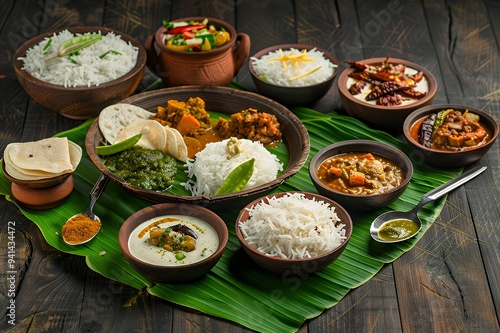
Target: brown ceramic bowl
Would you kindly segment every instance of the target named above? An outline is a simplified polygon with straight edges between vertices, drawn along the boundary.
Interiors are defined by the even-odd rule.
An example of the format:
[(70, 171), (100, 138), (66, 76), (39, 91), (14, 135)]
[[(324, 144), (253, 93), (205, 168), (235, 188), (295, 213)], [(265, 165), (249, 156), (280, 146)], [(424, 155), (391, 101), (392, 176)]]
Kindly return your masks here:
[[(498, 120), (486, 112), (475, 108), (457, 104), (435, 104), (418, 109), (409, 115), (406, 119), (403, 126), (404, 134), (407, 142), (413, 150), (411, 156), (414, 163), (427, 163), (439, 167), (448, 168), (461, 167), (475, 162), (481, 158), (491, 148), (498, 136), (499, 132)], [(436, 113), (447, 109), (454, 109), (463, 112), (467, 110), (480, 116), (480, 124), (486, 129), (489, 134), (489, 138), (486, 143), (471, 149), (460, 151), (445, 151), (435, 150), (421, 145), (418, 141), (416, 129), (413, 124), (432, 113)]]
[(250, 37), (244, 33), (238, 33), (233, 26), (226, 22), (219, 19), (207, 17), (187, 17), (173, 20), (177, 22), (186, 22), (193, 21), (200, 22), (207, 18), (209, 25), (213, 25), (218, 30), (223, 29), (230, 34), (230, 41), (224, 45), (208, 51), (196, 52), (189, 52), (174, 50), (166, 47), (164, 40), (165, 35), (168, 33), (168, 29), (164, 26), (159, 27), (153, 36), (148, 36), (145, 45), (148, 55), (148, 67), (161, 78), (165, 87), (170, 87), (188, 85), (228, 86), (242, 67), (248, 58), (250, 50)]
[[(413, 171), (413, 165), (409, 158), (400, 150), (390, 145), (380, 142), (368, 140), (347, 140), (327, 146), (317, 152), (311, 160), (309, 167), (309, 172), (311, 180), (319, 193), (338, 202), (350, 212), (374, 210), (386, 206), (397, 199), (406, 189), (412, 177)], [(384, 157), (398, 165), (403, 170), (404, 178), (400, 185), (385, 193), (368, 195), (359, 195), (349, 194), (334, 190), (321, 182), (317, 175), (317, 171), (322, 163), (327, 159), (339, 155), (360, 152), (370, 153)]]
[(108, 170), (95, 150), (96, 146), (101, 144), (104, 140), (98, 125), (98, 118), (91, 126), (86, 137), (86, 150), (92, 161), (98, 169), (108, 175), (110, 179), (120, 184), (125, 188), (138, 196), (150, 201), (159, 203), (166, 202), (192, 203), (207, 207), (214, 210), (227, 208), (229, 206), (242, 206), (279, 186), (287, 179), (292, 176), (304, 165), (310, 150), (309, 138), (307, 130), (300, 120), (289, 110), (280, 104), (254, 93), (242, 91), (224, 87), (210, 87), (187, 86), (181, 87), (167, 88), (135, 95), (124, 100), (122, 102), (139, 106), (151, 112), (156, 112), (156, 106), (165, 105), (169, 99), (186, 100), (191, 97), (199, 97), (205, 101), (207, 111), (218, 112), (229, 115), (243, 110), (249, 107), (253, 107), (262, 112), (274, 114), (280, 123), (283, 136), (283, 141), (288, 151), (288, 163), (285, 168), (274, 181), (236, 193), (214, 196), (198, 196), (178, 195), (171, 193), (146, 190), (133, 187)]
[[(220, 259), (225, 249), (228, 239), (228, 230), (224, 221), (215, 213), (205, 208), (196, 205), (186, 204), (167, 203), (153, 205), (140, 210), (133, 214), (124, 221), (118, 233), (118, 239), (120, 247), (125, 258), (134, 269), (142, 275), (153, 282), (164, 283), (188, 282), (199, 278), (212, 269)], [(177, 265), (152, 263), (139, 259), (131, 253), (129, 245), (129, 240), (133, 231), (144, 222), (154, 218), (168, 215), (186, 216), (196, 218), (202, 220), (210, 225), (216, 232), (218, 239), (218, 247), (213, 253), (204, 259), (190, 264)], [(157, 250), (153, 253), (160, 255)]]
[(68, 197), (74, 189), (74, 181), (71, 173), (68, 173), (54, 177), (37, 180), (23, 180), (12, 177), (5, 169), (5, 162), (2, 158), (2, 170), (4, 175), (12, 182), (11, 186), (12, 194), (19, 202), (24, 207), (35, 210), (44, 210), (56, 207), (65, 202)]
[[(423, 72), (428, 84), (428, 91), (425, 97), (409, 104), (393, 106), (386, 106), (371, 104), (363, 99), (359, 99), (351, 94), (348, 89), (351, 81), (348, 75), (357, 70), (349, 66), (339, 75), (338, 82), (338, 88), (342, 102), (347, 114), (364, 122), (371, 127), (393, 133), (401, 133), (404, 120), (412, 111), (432, 103), (435, 97), (437, 90), (437, 82), (434, 76), (426, 69), (419, 65), (409, 61), (400, 59), (390, 58), (388, 63), (397, 64), (402, 64), (412, 69)], [(379, 65), (384, 62), (387, 58), (373, 58), (360, 61), (361, 63), (371, 65)]]
[[(313, 105), (321, 99), (330, 89), (338, 72), (338, 60), (332, 54), (325, 50), (311, 45), (297, 44), (284, 44), (282, 45), (277, 45), (266, 48), (258, 52), (251, 57), (249, 63), (249, 70), (254, 83), (258, 91), (262, 94), (287, 106), (309, 106)], [(258, 59), (267, 54), (282, 49), (284, 52), (292, 48), (299, 50), (310, 50), (314, 48), (323, 53), (324, 57), (328, 59), (332, 63), (337, 66), (334, 70), (332, 75), (325, 81), (313, 85), (305, 86), (290, 86), (292, 87), (282, 86), (268, 82), (257, 75), (253, 67), (253, 59)]]
[[(250, 203), (241, 210), (237, 218), (235, 228), (238, 239), (241, 244), (244, 251), (254, 262), (264, 269), (283, 276), (291, 276), (298, 275), (303, 277), (319, 271), (323, 269), (335, 261), (342, 253), (347, 246), (351, 236), (353, 226), (351, 218), (345, 209), (336, 202), (326, 197), (317, 194), (305, 192), (283, 192), (271, 194), (258, 199)], [(251, 246), (247, 243), (239, 225), (240, 222), (245, 223), (250, 217), (250, 210), (256, 205), (262, 202), (267, 203), (270, 198), (275, 197), (279, 198), (287, 195), (289, 193), (300, 193), (304, 194), (305, 198), (323, 202), (334, 208), (334, 211), (337, 215), (341, 223), (345, 225), (345, 234), (346, 238), (341, 245), (324, 254), (310, 258), (302, 259), (284, 259), (280, 257), (267, 255)]]
[[(137, 42), (134, 38), (111, 28), (94, 26), (81, 26), (77, 27), (72, 27), (44, 33), (32, 38), (19, 47), (13, 57), (13, 63), (18, 80), (29, 95), (36, 101), (43, 106), (51, 110), (58, 112), (66, 117), (74, 119), (87, 119), (98, 115), (103, 108), (129, 96), (135, 91), (142, 79), (146, 62), (146, 52), (143, 46)], [(23, 62), (17, 58), (25, 56), (28, 49), (42, 41), (45, 38), (66, 29), (73, 33), (84, 33), (101, 31), (102, 35), (111, 32), (121, 36), (123, 40), (129, 42), (139, 50), (137, 61), (136, 65), (128, 73), (117, 79), (103, 83), (97, 86), (68, 88), (58, 85), (45, 82), (36, 78), (23, 69)]]

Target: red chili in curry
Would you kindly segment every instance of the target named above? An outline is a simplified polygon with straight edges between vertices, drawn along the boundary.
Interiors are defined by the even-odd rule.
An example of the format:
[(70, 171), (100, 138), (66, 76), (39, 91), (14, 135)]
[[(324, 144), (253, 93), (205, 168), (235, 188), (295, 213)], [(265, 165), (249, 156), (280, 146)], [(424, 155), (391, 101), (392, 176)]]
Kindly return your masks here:
[(332, 189), (344, 193), (358, 195), (368, 195), (384, 193), (400, 185), (404, 178), (403, 170), (392, 161), (382, 156), (370, 153), (349, 153), (336, 156), (329, 158), (322, 162), (317, 172), (317, 176), (322, 183)]

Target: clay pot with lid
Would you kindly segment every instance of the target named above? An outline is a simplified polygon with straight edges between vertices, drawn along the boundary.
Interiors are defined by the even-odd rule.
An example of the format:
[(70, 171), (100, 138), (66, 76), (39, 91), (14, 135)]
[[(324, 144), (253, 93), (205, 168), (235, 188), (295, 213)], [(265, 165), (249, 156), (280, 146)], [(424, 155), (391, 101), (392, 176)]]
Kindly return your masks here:
[[(189, 85), (225, 86), (230, 83), (248, 59), (250, 48), (250, 37), (244, 33), (237, 33), (235, 29), (228, 23), (218, 19), (212, 18), (207, 18), (210, 24), (215, 26), (218, 31), (222, 27), (229, 33), (231, 37), (229, 42), (222, 46), (209, 51), (195, 52), (191, 52), (179, 51), (170, 49), (165, 46), (164, 39), (167, 29), (165, 26), (160, 27), (156, 32), (154, 36), (148, 36), (145, 45), (148, 55), (148, 67), (161, 78), (166, 87)], [(175, 21), (202, 21), (206, 17), (190, 17), (173, 20)]]

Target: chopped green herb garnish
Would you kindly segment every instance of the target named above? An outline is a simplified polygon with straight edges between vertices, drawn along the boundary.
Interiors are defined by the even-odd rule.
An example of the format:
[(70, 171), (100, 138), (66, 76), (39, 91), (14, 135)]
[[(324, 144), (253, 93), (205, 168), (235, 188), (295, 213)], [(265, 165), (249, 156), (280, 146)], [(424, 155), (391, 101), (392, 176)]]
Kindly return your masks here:
[(46, 54), (48, 49), (52, 42), (52, 38), (49, 38), (49, 39), (45, 45), (43, 49), (43, 54)]

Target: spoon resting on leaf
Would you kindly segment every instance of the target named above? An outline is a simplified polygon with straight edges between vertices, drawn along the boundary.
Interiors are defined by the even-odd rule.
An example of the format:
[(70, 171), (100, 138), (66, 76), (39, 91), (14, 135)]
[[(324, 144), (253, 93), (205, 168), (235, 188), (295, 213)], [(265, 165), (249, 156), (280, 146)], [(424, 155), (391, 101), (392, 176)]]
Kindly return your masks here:
[(371, 237), (376, 241), (384, 243), (392, 243), (404, 241), (416, 235), (420, 229), (422, 224), (417, 214), (424, 205), (439, 198), (472, 179), (484, 171), (487, 167), (476, 167), (468, 171), (440, 186), (424, 194), (419, 203), (411, 210), (407, 212), (395, 211), (386, 212), (378, 216), (372, 223), (370, 229)]

